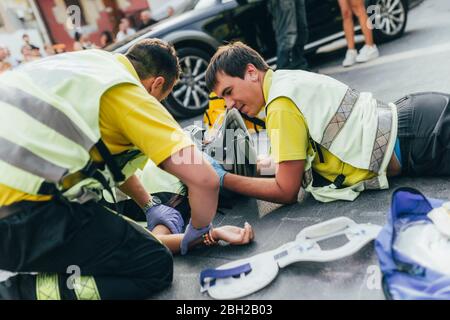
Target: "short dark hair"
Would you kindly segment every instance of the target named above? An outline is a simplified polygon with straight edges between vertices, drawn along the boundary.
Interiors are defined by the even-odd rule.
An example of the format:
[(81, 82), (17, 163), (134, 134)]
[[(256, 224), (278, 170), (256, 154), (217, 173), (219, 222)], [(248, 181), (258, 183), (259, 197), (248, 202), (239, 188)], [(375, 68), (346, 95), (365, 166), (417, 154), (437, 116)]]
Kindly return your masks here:
[(206, 85), (211, 92), (217, 84), (217, 73), (222, 72), (229, 76), (244, 79), (246, 68), (249, 63), (253, 64), (259, 71), (266, 71), (270, 68), (269, 66), (258, 52), (243, 43), (238, 41), (224, 46), (219, 47), (217, 51), (212, 58), (206, 72)]
[(144, 80), (150, 77), (155, 77), (162, 76), (166, 80), (163, 86), (163, 90), (168, 90), (172, 84), (180, 78), (181, 70), (176, 52), (172, 45), (159, 39), (153, 39), (144, 39), (135, 44), (126, 52), (125, 56), (129, 59), (136, 71), (140, 79)]

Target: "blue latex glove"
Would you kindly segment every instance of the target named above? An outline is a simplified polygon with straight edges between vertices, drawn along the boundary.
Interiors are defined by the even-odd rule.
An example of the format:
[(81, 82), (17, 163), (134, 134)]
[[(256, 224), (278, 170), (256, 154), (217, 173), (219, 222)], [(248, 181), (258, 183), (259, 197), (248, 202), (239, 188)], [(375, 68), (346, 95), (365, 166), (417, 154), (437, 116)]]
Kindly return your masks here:
[(223, 167), (222, 165), (218, 163), (215, 159), (209, 156), (208, 154), (204, 153), (204, 156), (207, 161), (211, 164), (216, 173), (219, 177), (220, 181), (220, 186), (223, 187), (224, 180), (224, 176), (228, 173)]
[(175, 209), (171, 207), (163, 205), (157, 205), (148, 209), (146, 213), (145, 213), (147, 221), (147, 228), (152, 231), (156, 225), (164, 225), (170, 230), (172, 234), (177, 234), (182, 233), (184, 225), (183, 219), (180, 213)]
[(212, 226), (212, 224), (210, 224), (206, 227), (201, 228), (197, 229), (193, 227), (190, 219), (189, 223), (186, 228), (183, 239), (180, 245), (181, 253), (183, 256), (187, 253), (189, 246), (190, 243), (197, 240), (202, 237), (202, 235), (208, 233)]

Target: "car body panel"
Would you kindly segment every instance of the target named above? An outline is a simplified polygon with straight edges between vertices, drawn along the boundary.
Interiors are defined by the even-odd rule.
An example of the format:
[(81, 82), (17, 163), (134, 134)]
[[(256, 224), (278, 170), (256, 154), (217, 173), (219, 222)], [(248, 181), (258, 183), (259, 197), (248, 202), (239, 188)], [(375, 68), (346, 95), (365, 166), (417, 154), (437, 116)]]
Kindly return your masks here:
[[(160, 22), (138, 32), (119, 43), (109, 46), (107, 50), (124, 53), (134, 44), (142, 39), (151, 38), (159, 38), (171, 43), (176, 47), (177, 51), (183, 48), (192, 48), (201, 50), (210, 58), (219, 45), (239, 40), (254, 48), (273, 66), (276, 61), (276, 43), (272, 23), (266, 0), (200, 0), (194, 9), (182, 14)], [(306, 52), (313, 52), (321, 46), (343, 37), (342, 24), (342, 18), (337, 0), (306, 0), (306, 6), (309, 34), (308, 42), (305, 47)], [(174, 103), (176, 99), (172, 99), (172, 103), (166, 103), (170, 112), (177, 116), (190, 116), (204, 112), (204, 103), (196, 109), (196, 106), (169, 105)], [(385, 0), (366, 0), (366, 5), (372, 4)], [(407, 11), (409, 4), (408, 0), (401, 0), (405, 5)], [(355, 30), (359, 31), (360, 27), (355, 23)], [(374, 38), (379, 31), (375, 30)]]

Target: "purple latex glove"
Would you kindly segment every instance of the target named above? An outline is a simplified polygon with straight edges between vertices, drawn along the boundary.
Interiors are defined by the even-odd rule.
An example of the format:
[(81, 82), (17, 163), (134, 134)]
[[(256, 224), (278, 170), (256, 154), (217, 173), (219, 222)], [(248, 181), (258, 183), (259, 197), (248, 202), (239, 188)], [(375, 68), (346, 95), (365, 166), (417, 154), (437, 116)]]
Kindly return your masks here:
[(222, 188), (224, 183), (224, 176), (228, 173), (221, 164), (220, 164), (213, 158), (206, 153), (204, 153), (204, 157), (211, 165), (215, 171), (219, 178), (220, 183), (220, 187)]
[(212, 226), (212, 224), (209, 224), (208, 226), (198, 229), (192, 226), (191, 221), (190, 219), (189, 223), (186, 228), (183, 239), (180, 245), (181, 252), (182, 256), (186, 254), (189, 248), (189, 244), (192, 242), (197, 240), (202, 237), (202, 235), (208, 233)]
[(182, 233), (184, 225), (183, 219), (180, 213), (175, 209), (171, 207), (163, 205), (157, 205), (148, 209), (146, 213), (145, 213), (147, 221), (147, 228), (152, 231), (156, 225), (164, 225), (170, 230), (172, 234), (177, 234)]

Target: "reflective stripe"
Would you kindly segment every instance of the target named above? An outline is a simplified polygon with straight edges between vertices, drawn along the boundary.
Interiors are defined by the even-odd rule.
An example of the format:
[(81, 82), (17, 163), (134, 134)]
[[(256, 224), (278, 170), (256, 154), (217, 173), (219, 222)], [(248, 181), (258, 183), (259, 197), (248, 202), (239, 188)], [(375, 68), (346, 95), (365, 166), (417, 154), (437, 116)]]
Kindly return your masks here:
[(40, 187), (45, 180), (39, 177), (11, 165), (10, 164), (0, 160), (0, 183), (2, 184), (29, 194), (39, 194)]
[[(377, 106), (378, 120), (375, 140), (374, 141), (370, 165), (368, 170), (373, 172), (378, 173), (384, 158), (389, 141), (392, 128), (392, 112), (389, 106), (382, 102), (377, 100)], [(344, 125), (350, 114), (359, 96), (358, 92), (349, 88), (337, 112), (328, 125), (323, 136), (321, 144), (325, 147), (329, 147)], [(378, 176), (373, 178), (363, 181), (364, 189), (381, 189), (381, 185)], [(303, 178), (303, 187), (308, 186), (313, 182), (312, 169), (311, 167), (309, 170), (305, 171)]]
[(378, 176), (372, 178), (368, 180), (365, 180), (364, 183), (364, 189), (371, 190), (377, 190), (381, 189), (381, 186), (380, 181)]
[[(79, 145), (54, 131), (38, 121), (34, 121), (30, 116), (18, 109), (0, 101), (0, 137), (1, 137), (28, 150), (37, 156), (46, 160), (60, 167), (68, 169), (70, 173), (80, 170), (90, 160), (89, 152)], [(0, 181), (4, 181), (3, 175), (0, 175)]]
[(48, 103), (20, 89), (12, 87), (0, 86), (0, 100), (10, 105), (19, 109), (38, 121), (44, 124), (70, 140), (82, 146), (86, 150), (90, 150), (95, 143), (87, 136), (79, 128), (68, 116)]
[(313, 175), (312, 170), (311, 168), (305, 171), (304, 172), (303, 178), (302, 180), (302, 184), (304, 188), (306, 188), (311, 184), (313, 180)]
[(332, 118), (324, 131), (324, 133), (320, 145), (324, 146), (327, 149), (329, 149), (333, 141), (339, 133), (343, 127), (351, 113), (359, 97), (359, 92), (353, 89), (349, 88), (346, 93), (336, 113)]
[(90, 276), (80, 276), (75, 279), (74, 288), (74, 290), (78, 300), (101, 300), (101, 298), (94, 278)]
[(383, 102), (377, 101), (378, 123), (377, 127), (376, 136), (373, 147), (369, 170), (373, 172), (379, 172), (382, 163), (384, 158), (389, 141), (392, 128), (392, 112), (389, 106)]
[(58, 274), (38, 274), (36, 277), (36, 294), (37, 300), (61, 300), (58, 281)]
[(0, 160), (1, 160), (11, 165), (33, 174), (51, 182), (58, 183), (68, 170), (62, 167), (56, 165), (38, 156), (27, 149), (10, 141), (0, 137)]

